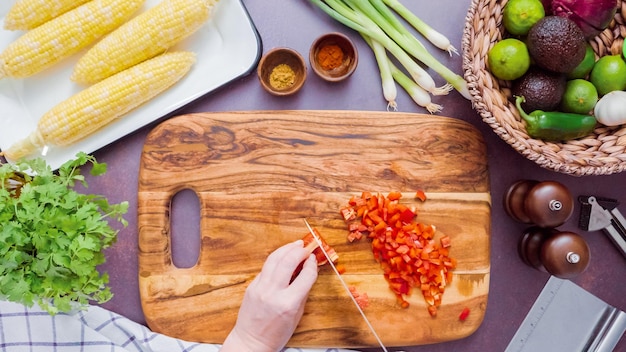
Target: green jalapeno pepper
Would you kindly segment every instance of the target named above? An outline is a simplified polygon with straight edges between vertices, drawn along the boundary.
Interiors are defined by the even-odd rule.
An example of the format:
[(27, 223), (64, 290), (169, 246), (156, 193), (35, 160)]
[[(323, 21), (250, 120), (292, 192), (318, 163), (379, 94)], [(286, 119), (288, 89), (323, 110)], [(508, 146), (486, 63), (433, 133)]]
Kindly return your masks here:
[(588, 135), (595, 127), (597, 122), (594, 116), (570, 113), (558, 112), (545, 112), (541, 110), (534, 111), (529, 114), (525, 113), (520, 104), (525, 101), (524, 97), (516, 96), (516, 105), (522, 118), (525, 120), (527, 133), (533, 138), (551, 141), (561, 141), (579, 138)]

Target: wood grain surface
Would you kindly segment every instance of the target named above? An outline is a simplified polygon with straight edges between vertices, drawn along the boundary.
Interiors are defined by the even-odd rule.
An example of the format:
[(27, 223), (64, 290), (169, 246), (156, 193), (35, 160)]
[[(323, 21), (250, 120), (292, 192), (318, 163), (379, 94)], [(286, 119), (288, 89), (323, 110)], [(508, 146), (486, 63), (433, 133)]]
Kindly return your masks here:
[[(220, 344), (233, 326), (246, 287), (260, 270), (268, 254), (283, 244), (300, 238), (307, 232), (303, 217), (320, 230), (330, 245), (334, 247), (347, 271), (343, 276), (347, 283), (368, 294), (371, 303), (364, 311), (386, 346), (398, 346), (426, 344), (458, 339), (470, 335), (482, 323), (487, 303), (490, 272), (490, 196), (485, 144), (479, 132), (466, 122), (451, 118), (421, 114), (353, 111), (252, 111), (248, 112), (200, 113), (174, 117), (156, 126), (146, 139), (141, 160), (138, 201), (139, 247), (139, 284), (143, 311), (150, 329), (181, 339)], [(368, 240), (348, 244), (346, 227), (338, 211), (351, 197), (364, 191), (379, 192), (401, 191), (404, 195), (402, 202), (414, 204), (419, 210), (418, 221), (437, 226), (437, 237), (446, 234), (452, 238), (451, 256), (457, 259), (458, 265), (436, 317), (429, 317), (421, 292), (415, 289), (408, 301), (412, 304), (407, 310), (399, 307), (372, 255)], [(311, 291), (302, 320), (288, 345), (303, 347), (365, 347), (378, 345), (331, 269), (325, 266)], [(193, 190), (199, 199), (200, 247), (197, 264), (189, 268), (178, 268), (172, 263), (170, 217), (172, 198), (183, 190)], [(426, 202), (415, 201), (412, 197), (419, 188), (429, 196)], [(460, 321), (458, 317), (466, 306), (472, 311), (466, 321)]]

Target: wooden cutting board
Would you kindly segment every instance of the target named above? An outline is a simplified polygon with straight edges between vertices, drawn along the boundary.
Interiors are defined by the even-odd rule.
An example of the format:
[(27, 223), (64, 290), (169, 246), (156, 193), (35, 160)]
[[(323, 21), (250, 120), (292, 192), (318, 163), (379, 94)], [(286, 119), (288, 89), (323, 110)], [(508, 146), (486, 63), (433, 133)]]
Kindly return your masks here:
[[(347, 283), (368, 294), (370, 305), (364, 311), (386, 346), (402, 346), (434, 343), (462, 338), (474, 332), (482, 322), (486, 308), (490, 274), (490, 197), (485, 143), (479, 132), (466, 122), (451, 118), (419, 114), (353, 111), (253, 111), (249, 112), (201, 113), (174, 117), (158, 125), (147, 137), (141, 159), (138, 202), (139, 246), (139, 283), (143, 310), (150, 329), (181, 339), (209, 343), (222, 343), (233, 326), (245, 289), (261, 268), (268, 254), (283, 244), (301, 238), (307, 231), (302, 219), (306, 217), (335, 249), (347, 271), (343, 276)], [(404, 193), (403, 202), (415, 204), (419, 211), (418, 221), (437, 226), (437, 237), (446, 234), (452, 238), (451, 255), (459, 261), (453, 280), (446, 290), (437, 317), (430, 317), (420, 291), (414, 289), (408, 310), (399, 307), (372, 255), (368, 240), (348, 244), (346, 226), (338, 211), (351, 197), (364, 191), (381, 192), (400, 191)], [(331, 269), (324, 267), (310, 293), (302, 320), (288, 345), (304, 347), (363, 347), (379, 346)], [(174, 196), (184, 190), (193, 190), (199, 199), (201, 248), (197, 264), (190, 268), (178, 268), (172, 263), (170, 229), (170, 205)], [(418, 188), (426, 192), (428, 200), (423, 203), (412, 198)], [(472, 311), (466, 321), (459, 321), (459, 314), (466, 307)]]

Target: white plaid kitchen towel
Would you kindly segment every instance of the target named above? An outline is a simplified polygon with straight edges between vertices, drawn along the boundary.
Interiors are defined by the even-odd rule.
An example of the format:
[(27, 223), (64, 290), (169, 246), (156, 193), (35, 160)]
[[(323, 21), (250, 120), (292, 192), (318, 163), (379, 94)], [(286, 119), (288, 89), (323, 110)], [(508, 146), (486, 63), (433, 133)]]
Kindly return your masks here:
[[(5, 301), (0, 301), (0, 351), (5, 352), (141, 352), (218, 352), (221, 345), (193, 343), (152, 332), (146, 327), (111, 311), (98, 306), (89, 306), (87, 310), (81, 311), (74, 314), (59, 314), (52, 316), (38, 307), (27, 308), (23, 305)], [(351, 352), (348, 350), (331, 348), (327, 349), (312, 349), (288, 348), (283, 352)]]

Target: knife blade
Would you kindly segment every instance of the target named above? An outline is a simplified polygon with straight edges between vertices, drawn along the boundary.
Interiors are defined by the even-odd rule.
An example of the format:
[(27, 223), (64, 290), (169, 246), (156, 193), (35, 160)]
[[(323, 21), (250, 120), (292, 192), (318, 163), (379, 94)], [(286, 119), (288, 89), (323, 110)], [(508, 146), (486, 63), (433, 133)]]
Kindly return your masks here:
[(349, 288), (347, 284), (344, 280), (331, 259), (330, 256), (325, 249), (320, 238), (319, 238), (306, 219), (304, 219), (305, 224), (311, 234), (328, 261), (328, 263), (331, 267), (345, 290), (358, 310), (365, 322), (368, 327), (372, 333), (383, 350), (383, 351), (387, 352), (388, 351), (384, 345), (373, 327), (360, 306), (359, 305)]

